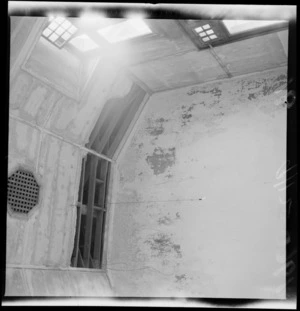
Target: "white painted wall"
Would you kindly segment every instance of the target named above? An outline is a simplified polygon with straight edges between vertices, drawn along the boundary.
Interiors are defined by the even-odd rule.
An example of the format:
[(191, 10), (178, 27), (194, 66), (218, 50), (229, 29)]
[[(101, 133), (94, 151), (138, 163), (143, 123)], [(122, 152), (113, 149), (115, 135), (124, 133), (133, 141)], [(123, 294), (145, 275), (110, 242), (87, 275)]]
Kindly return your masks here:
[[(77, 146), (84, 145), (107, 99), (126, 95), (129, 91), (127, 80), (124, 76), (119, 76), (115, 83), (115, 72), (111, 71), (106, 76), (108, 80), (100, 86), (101, 80), (95, 80), (95, 84), (89, 87), (89, 92), (85, 97), (84, 103), (75, 101), (64, 96), (42, 82), (22, 71), (17, 78), (18, 88), (14, 85), (10, 103), (9, 141), (8, 172), (9, 176), (21, 166), (33, 172), (40, 186), (39, 203), (28, 217), (16, 217), (8, 212), (7, 217), (7, 247), (6, 260), (8, 268), (6, 278), (6, 295), (11, 296), (28, 295), (36, 296), (59, 295), (108, 296), (112, 294), (108, 280), (104, 271), (94, 273), (74, 270), (60, 271), (69, 268), (73, 247), (76, 225), (76, 207), (81, 169), (81, 161), (85, 152)], [(63, 284), (66, 278), (75, 285), (75, 289), (58, 285), (58, 290), (53, 284)], [(74, 110), (70, 109), (70, 105), (75, 106)], [(23, 88), (20, 83), (28, 86)], [(43, 267), (47, 267), (46, 273)]]
[[(109, 282), (105, 274), (97, 272), (93, 275), (89, 272), (68, 271), (72, 255), (76, 223), (76, 205), (81, 171), (81, 162), (84, 152), (78, 145), (85, 145), (106, 101), (110, 98), (123, 96), (129, 92), (126, 77), (118, 75), (117, 80), (118, 67), (101, 60), (94, 72), (92, 81), (84, 86), (80, 80), (80, 96), (72, 98), (63, 90), (74, 87), (74, 70), (81, 70), (75, 66), (72, 71), (65, 70), (64, 65), (69, 66), (71, 62), (67, 62), (65, 53), (53, 57), (53, 51), (46, 49), (32, 37), (33, 28), (38, 26), (32, 20), (24, 18), (19, 21), (13, 20), (14, 26), (11, 41), (11, 66), (14, 70), (10, 77), (9, 124), (8, 177), (18, 168), (23, 167), (33, 172), (40, 186), (39, 203), (28, 217), (17, 217), (7, 212), (6, 295), (11, 296), (27, 295), (37, 296), (58, 295), (63, 296), (70, 295), (107, 295), (111, 294)], [(26, 45), (27, 36), (31, 36), (31, 40), (36, 42), (31, 51)], [(57, 88), (62, 77), (60, 70), (64, 71), (65, 84), (61, 84), (61, 88)], [(62, 286), (67, 280), (75, 285), (75, 289)], [(43, 59), (48, 70), (44, 71), (39, 65)], [(54, 61), (59, 60), (59, 65)]]
[(286, 162), (286, 107), (284, 103), (286, 96), (287, 68), (282, 68), (247, 76), (154, 94), (147, 103), (147, 107), (127, 145), (119, 157), (114, 179), (113, 195), (110, 204), (113, 216), (110, 224), (112, 235), (109, 242), (108, 273), (118, 295), (131, 296), (165, 296), (236, 298), (284, 298), (285, 272), (283, 268), (285, 252), (285, 195), (276, 184), (281, 181), (275, 173)]

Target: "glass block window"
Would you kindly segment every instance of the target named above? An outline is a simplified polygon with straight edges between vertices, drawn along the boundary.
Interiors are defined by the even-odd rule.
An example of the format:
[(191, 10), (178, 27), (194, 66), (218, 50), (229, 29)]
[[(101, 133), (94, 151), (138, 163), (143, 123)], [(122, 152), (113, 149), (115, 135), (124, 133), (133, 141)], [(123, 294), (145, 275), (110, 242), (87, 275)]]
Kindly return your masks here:
[(57, 18), (52, 18), (51, 17), (50, 22), (41, 35), (53, 44), (60, 48), (67, 42), (72, 38), (72, 37), (78, 30), (70, 21), (62, 17), (55, 17)]
[(197, 34), (201, 39), (203, 42), (207, 42), (218, 38), (218, 37), (215, 33), (210, 24), (206, 24), (204, 25), (203, 25), (194, 29)]
[(20, 169), (19, 168), (16, 172), (11, 175), (8, 179), (8, 199), (9, 207), (14, 213), (28, 214), (38, 202), (39, 194), (39, 186), (36, 181), (34, 176), (31, 172)]

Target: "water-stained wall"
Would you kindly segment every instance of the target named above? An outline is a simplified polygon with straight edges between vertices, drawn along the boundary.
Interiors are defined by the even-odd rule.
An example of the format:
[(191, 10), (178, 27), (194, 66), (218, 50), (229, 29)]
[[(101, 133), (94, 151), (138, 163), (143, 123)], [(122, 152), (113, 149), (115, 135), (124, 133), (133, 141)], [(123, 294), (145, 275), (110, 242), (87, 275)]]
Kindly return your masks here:
[(114, 177), (114, 186), (110, 204), (113, 216), (110, 223), (111, 233), (109, 238), (108, 273), (118, 296), (164, 296), (239, 298), (285, 298), (284, 286), (285, 282), (284, 262), (280, 259), (285, 257), (285, 196), (282, 182), (279, 190), (276, 172), (286, 163), (286, 106), (287, 68), (274, 70), (202, 85), (198, 85), (152, 95), (130, 139), (120, 155)]

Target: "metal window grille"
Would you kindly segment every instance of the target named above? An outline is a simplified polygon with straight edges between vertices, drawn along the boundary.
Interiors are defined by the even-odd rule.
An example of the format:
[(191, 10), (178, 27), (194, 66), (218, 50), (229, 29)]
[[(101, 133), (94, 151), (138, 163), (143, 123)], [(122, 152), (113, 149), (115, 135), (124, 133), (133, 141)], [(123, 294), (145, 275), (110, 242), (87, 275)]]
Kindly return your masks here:
[(77, 207), (77, 221), (74, 247), (71, 262), (71, 266), (78, 267), (102, 269), (103, 244), (106, 213), (106, 198), (107, 186), (109, 178), (110, 163), (104, 159), (100, 159), (90, 153), (82, 160), (82, 168)]
[(8, 200), (9, 206), (12, 211), (17, 213), (28, 214), (38, 202), (39, 194), (39, 186), (36, 181), (34, 175), (30, 172), (20, 169), (19, 169), (8, 178)]
[[(105, 222), (107, 207), (106, 201), (108, 184), (110, 172), (110, 162), (99, 158), (89, 153), (83, 160), (78, 198), (77, 211), (77, 221), (73, 252), (71, 260), (71, 266), (89, 268), (102, 268), (103, 247)], [(132, 88), (124, 98), (111, 99), (107, 101), (91, 134), (87, 146), (88, 147), (111, 158), (114, 154), (125, 134), (146, 94), (146, 92), (137, 85), (133, 84)]]

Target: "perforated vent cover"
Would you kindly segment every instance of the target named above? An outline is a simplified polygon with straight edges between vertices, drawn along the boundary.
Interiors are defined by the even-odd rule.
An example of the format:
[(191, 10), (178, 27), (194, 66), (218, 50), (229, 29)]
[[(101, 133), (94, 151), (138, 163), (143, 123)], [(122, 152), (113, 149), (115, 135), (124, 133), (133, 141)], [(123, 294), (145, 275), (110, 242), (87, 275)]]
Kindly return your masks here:
[(34, 175), (30, 172), (20, 169), (19, 169), (8, 178), (8, 202), (12, 211), (17, 213), (28, 214), (38, 202), (39, 190), (39, 186), (36, 181)]

